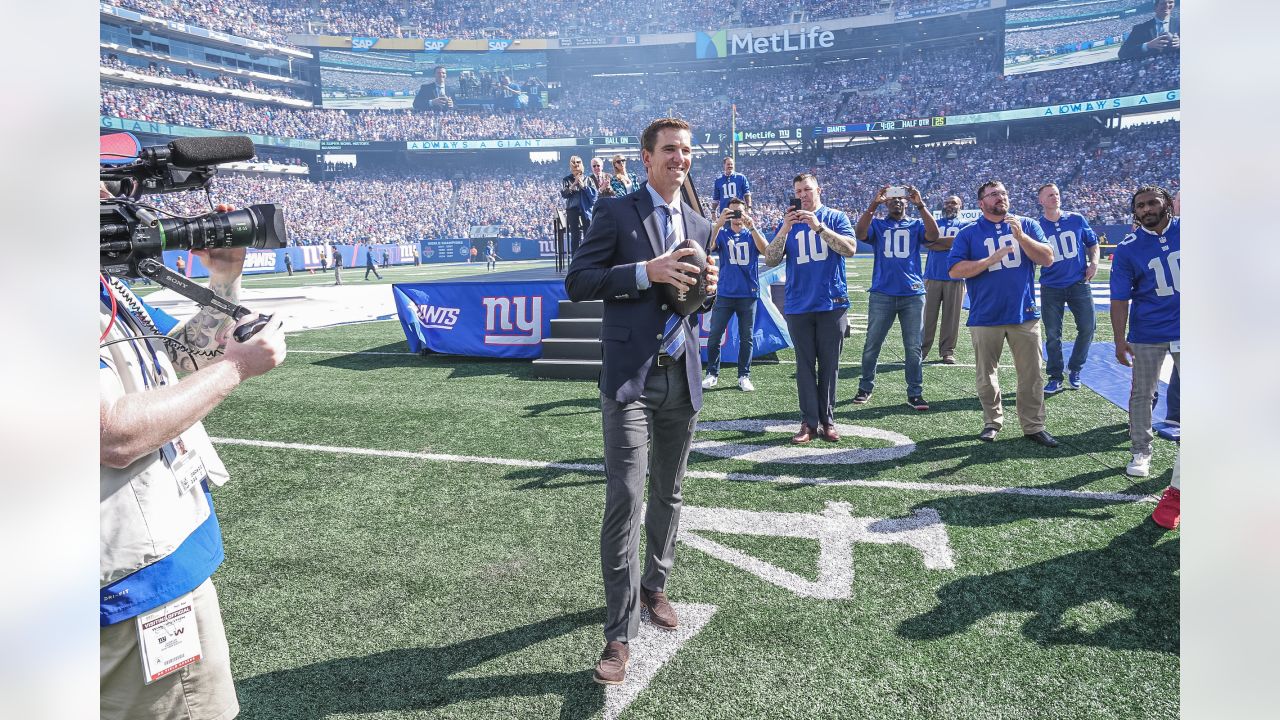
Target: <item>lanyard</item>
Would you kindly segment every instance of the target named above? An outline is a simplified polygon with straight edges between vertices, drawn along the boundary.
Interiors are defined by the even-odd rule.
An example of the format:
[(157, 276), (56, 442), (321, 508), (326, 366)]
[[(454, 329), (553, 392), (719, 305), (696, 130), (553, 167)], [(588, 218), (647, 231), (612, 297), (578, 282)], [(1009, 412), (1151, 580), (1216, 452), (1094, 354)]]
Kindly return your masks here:
[[(128, 343), (132, 348), (138, 360), (144, 387), (150, 389), (153, 385), (162, 386), (166, 385), (165, 375), (157, 354), (152, 343), (146, 341), (142, 343), (151, 358), (151, 370), (139, 347), (138, 339), (130, 338)], [(137, 317), (129, 306), (134, 304), (123, 298), (126, 302), (118, 303), (116, 309), (116, 319), (121, 321), (121, 329), (127, 335), (149, 335), (146, 325)], [(110, 307), (110, 299), (109, 294), (113, 292), (109, 285), (103, 285), (102, 301)]]

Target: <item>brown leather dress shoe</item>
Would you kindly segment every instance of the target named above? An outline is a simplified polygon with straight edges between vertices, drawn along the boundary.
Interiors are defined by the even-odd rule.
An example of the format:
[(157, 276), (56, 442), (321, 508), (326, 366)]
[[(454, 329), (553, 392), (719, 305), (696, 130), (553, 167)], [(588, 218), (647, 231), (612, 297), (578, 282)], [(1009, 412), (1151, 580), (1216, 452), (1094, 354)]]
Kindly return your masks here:
[(840, 435), (834, 425), (823, 425), (820, 429), (818, 435), (821, 439), (828, 442), (835, 443), (840, 441)]
[(629, 649), (627, 644), (620, 641), (610, 641), (606, 645), (600, 659), (595, 667), (593, 678), (597, 683), (608, 685), (618, 685), (624, 681), (626, 667), (629, 661)]
[(649, 610), (650, 621), (656, 626), (665, 630), (675, 630), (678, 624), (676, 611), (663, 591), (649, 591), (641, 586), (640, 595), (641, 605)]
[(811, 427), (804, 422), (803, 421), (798, 432), (791, 439), (792, 444), (804, 444), (811, 441), (814, 433)]

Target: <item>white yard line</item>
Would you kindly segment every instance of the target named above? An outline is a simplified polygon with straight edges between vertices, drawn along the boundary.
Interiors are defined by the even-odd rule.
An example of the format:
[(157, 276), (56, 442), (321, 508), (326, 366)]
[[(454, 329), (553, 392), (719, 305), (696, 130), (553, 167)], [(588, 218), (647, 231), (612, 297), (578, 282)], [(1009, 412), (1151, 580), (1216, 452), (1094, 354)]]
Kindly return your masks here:
[[(1120, 502), (1154, 502), (1156, 497), (1149, 495), (1020, 487), (992, 487), (983, 485), (803, 477), (689, 470), (686, 476), (690, 478), (741, 481), (848, 486), (870, 488), (975, 494), (1005, 494)], [(351, 455), (421, 460), (437, 462), (469, 463), (522, 468), (562, 470), (591, 473), (604, 473), (604, 464), (561, 462), (374, 449), (233, 438), (211, 438), (214, 442), (220, 444)]]

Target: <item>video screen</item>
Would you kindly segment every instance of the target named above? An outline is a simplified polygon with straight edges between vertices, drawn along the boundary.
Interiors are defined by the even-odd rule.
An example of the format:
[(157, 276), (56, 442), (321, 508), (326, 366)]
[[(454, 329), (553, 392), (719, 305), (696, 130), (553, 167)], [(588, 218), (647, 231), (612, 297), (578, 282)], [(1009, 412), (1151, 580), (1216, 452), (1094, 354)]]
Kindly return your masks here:
[(422, 111), (463, 107), (516, 111), (546, 106), (547, 55), (540, 52), (504, 53), (464, 53), (320, 50), (319, 57), (322, 106), (331, 109), (414, 109)]
[(1012, 75), (1178, 52), (1180, 45), (1180, 23), (1176, 0), (1012, 0), (1006, 7), (1004, 73)]

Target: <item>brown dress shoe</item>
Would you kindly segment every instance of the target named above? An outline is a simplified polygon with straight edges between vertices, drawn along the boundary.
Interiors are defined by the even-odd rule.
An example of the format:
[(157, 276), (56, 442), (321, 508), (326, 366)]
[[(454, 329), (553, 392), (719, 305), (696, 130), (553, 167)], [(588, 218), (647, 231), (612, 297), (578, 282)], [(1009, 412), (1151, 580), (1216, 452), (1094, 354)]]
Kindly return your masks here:
[(813, 430), (803, 421), (798, 432), (791, 439), (792, 444), (804, 444), (810, 442), (813, 436)]
[(629, 661), (629, 648), (626, 643), (619, 641), (610, 641), (606, 645), (600, 659), (594, 668), (593, 679), (598, 683), (608, 685), (618, 685), (624, 681), (626, 667)]
[(822, 425), (818, 434), (822, 440), (833, 443), (839, 442), (840, 436), (834, 425)]
[(665, 630), (675, 630), (678, 624), (676, 611), (663, 591), (649, 591), (641, 586), (640, 593), (641, 605), (649, 610), (650, 621), (656, 626)]

